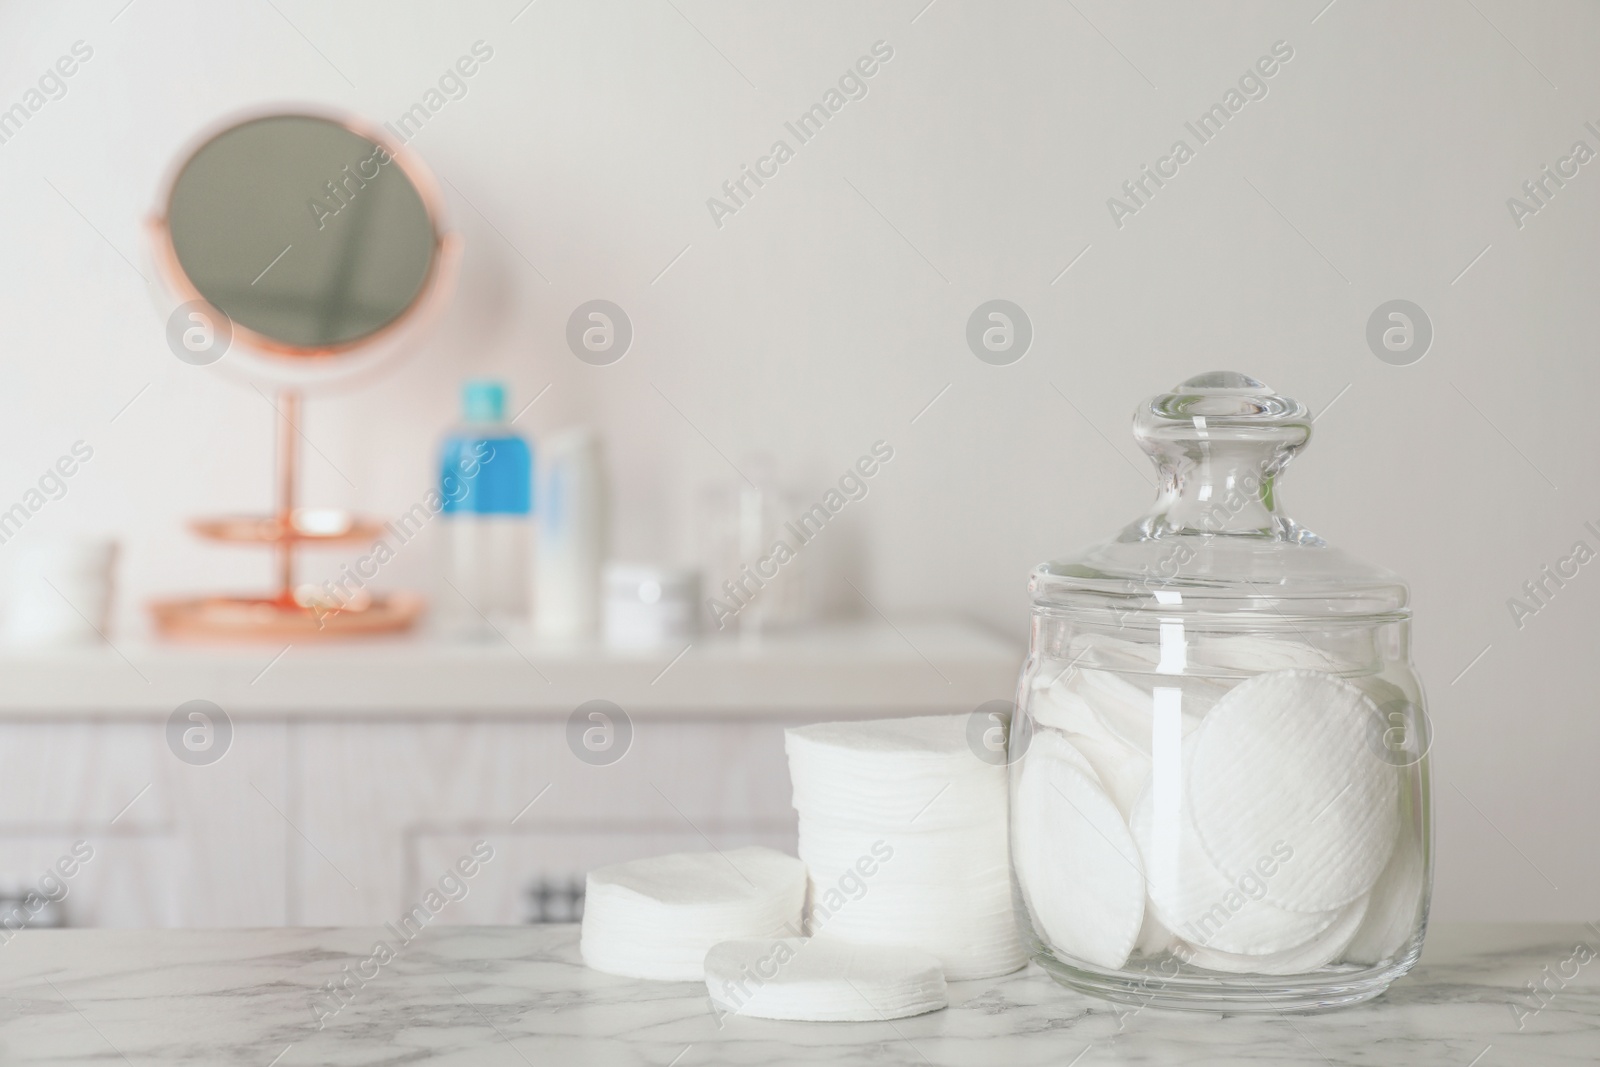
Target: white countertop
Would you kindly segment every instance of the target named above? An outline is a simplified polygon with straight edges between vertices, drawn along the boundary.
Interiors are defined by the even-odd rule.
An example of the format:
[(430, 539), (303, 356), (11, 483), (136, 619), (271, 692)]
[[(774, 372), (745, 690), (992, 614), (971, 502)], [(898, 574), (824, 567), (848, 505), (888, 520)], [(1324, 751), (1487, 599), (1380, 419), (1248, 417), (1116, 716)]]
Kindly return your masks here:
[(183, 931), (25, 930), (0, 949), (0, 1063), (110, 1063), (306, 1065), (491, 1064), (584, 1065), (829, 1064), (982, 1065), (1229, 1064), (1493, 1067), (1594, 1064), (1600, 1057), (1600, 959), (1580, 966), (1564, 986), (1551, 982), (1537, 1013), (1524, 984), (1564, 970), (1578, 943), (1600, 951), (1600, 932), (1579, 925), (1439, 926), (1430, 932), (1422, 964), (1375, 1002), (1317, 1016), (1227, 1016), (1117, 1007), (1063, 989), (1034, 966), (1002, 978), (951, 984), (949, 1009), (893, 1022), (807, 1024), (731, 1018), (719, 1029), (702, 984), (624, 980), (588, 970), (577, 960), (577, 927), (430, 927), (371, 978), (320, 1029), (313, 999), (322, 986), (369, 957), (382, 930), (316, 929)]
[(359, 640), (303, 645), (196, 645), (139, 643), (115, 639), (115, 645), (74, 650), (0, 653), (0, 717), (167, 716), (179, 703), (200, 697), (224, 705), (232, 716), (569, 714), (579, 703), (599, 697), (620, 703), (632, 714), (742, 715), (794, 711), (887, 715), (970, 710), (986, 700), (1012, 698), (1024, 649), (963, 622), (870, 622), (828, 624), (768, 637), (753, 648), (725, 635), (705, 635), (684, 646), (648, 652), (614, 652), (599, 646), (544, 646), (516, 633), (482, 644), (451, 643), (429, 637)]

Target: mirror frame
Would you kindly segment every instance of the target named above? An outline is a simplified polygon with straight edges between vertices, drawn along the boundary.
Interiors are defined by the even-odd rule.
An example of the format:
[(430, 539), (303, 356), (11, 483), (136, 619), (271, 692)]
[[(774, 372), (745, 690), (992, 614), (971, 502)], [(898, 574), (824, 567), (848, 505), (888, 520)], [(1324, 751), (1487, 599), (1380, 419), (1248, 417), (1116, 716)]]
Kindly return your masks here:
[[(160, 278), (178, 304), (198, 302), (231, 325), (232, 339), (222, 363), (230, 362), (227, 356), (243, 355), (262, 376), (286, 384), (310, 385), (357, 374), (396, 354), (406, 340), (434, 320), (451, 295), (460, 264), (462, 240), (448, 228), (440, 187), (417, 154), (372, 123), (353, 114), (315, 106), (259, 106), (228, 115), (209, 124), (187, 140), (168, 167), (161, 184), (157, 206), (146, 221), (149, 245)], [(273, 117), (301, 117), (334, 123), (384, 149), (417, 191), (433, 228), (434, 244), (427, 275), (413, 299), (394, 319), (370, 334), (337, 344), (308, 347), (285, 343), (238, 323), (200, 294), (179, 260), (171, 234), (170, 212), (177, 181), (198, 152), (221, 135), (241, 125)]]

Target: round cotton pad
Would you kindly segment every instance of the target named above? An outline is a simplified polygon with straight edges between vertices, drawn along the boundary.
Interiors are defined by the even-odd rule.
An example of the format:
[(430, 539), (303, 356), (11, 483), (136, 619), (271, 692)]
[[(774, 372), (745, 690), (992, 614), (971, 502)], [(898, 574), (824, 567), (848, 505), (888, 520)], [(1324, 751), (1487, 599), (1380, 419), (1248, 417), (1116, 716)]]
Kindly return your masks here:
[(796, 810), (807, 815), (868, 830), (934, 830), (966, 827), (979, 823), (1004, 823), (1005, 815), (1007, 767), (980, 759), (968, 743), (969, 716), (953, 715), (818, 724), (786, 730), (785, 738)]
[(1250, 973), (1270, 975), (1292, 975), (1314, 971), (1336, 960), (1344, 953), (1362, 922), (1368, 907), (1368, 898), (1363, 896), (1340, 910), (1335, 920), (1327, 929), (1305, 944), (1282, 952), (1262, 955), (1245, 955), (1224, 952), (1200, 946), (1187, 945), (1184, 956), (1189, 963), (1199, 967), (1231, 973)]
[(1159, 955), (1170, 950), (1176, 940), (1175, 935), (1162, 924), (1151, 907), (1147, 906), (1143, 922), (1135, 943), (1134, 954), (1148, 956)]
[(1029, 711), (1038, 725), (1050, 727), (1064, 732), (1083, 734), (1104, 729), (1084, 698), (1070, 688), (1064, 678), (1050, 685), (1037, 688), (1031, 694)]
[(947, 1005), (946, 982), (937, 958), (913, 949), (842, 944), (825, 938), (732, 940), (712, 946), (704, 961), (707, 989), (714, 1004), (725, 1012), (756, 1018), (813, 1021), (869, 1021), (898, 1018), (940, 1009)]
[[(1294, 669), (1329, 671), (1362, 666), (1346, 654), (1334, 654), (1312, 645), (1299, 636), (1276, 638), (1257, 635), (1207, 637), (1200, 640), (1194, 657), (1211, 666), (1244, 671), (1272, 671)], [(1372, 656), (1370, 646), (1361, 658), (1365, 660)]]
[(1053, 764), (1063, 764), (1081, 771), (1097, 785), (1101, 784), (1097, 773), (1087, 758), (1077, 746), (1065, 736), (1053, 730), (1038, 731), (1031, 741), (1029, 749), (1022, 759), (1022, 768), (1024, 773), (1029, 766)]
[(967, 740), (967, 715), (940, 715), (811, 724), (786, 730), (786, 748), (791, 753), (799, 751), (869, 763), (883, 757), (905, 760), (919, 760), (932, 764), (953, 762), (961, 763), (974, 757)]
[(730, 939), (770, 936), (800, 929), (807, 886), (806, 868), (800, 860), (764, 847), (746, 847), (713, 852), (671, 854), (598, 868), (588, 875), (579, 949), (585, 963), (595, 969), (624, 976), (668, 980), (696, 980), (703, 977), (703, 959), (709, 946)]
[(1072, 636), (1062, 658), (1074, 666), (1081, 665), (1101, 669), (1112, 669), (1148, 673), (1154, 671), (1159, 658), (1159, 646), (1152, 642), (1138, 641), (1092, 632), (1078, 632)]
[[(1107, 789), (1125, 818), (1149, 775), (1150, 761), (1146, 754), (1135, 749), (1113, 734), (1079, 694), (1071, 690), (1064, 679), (1033, 694), (1030, 711), (1038, 725), (1064, 732), (1064, 738), (1089, 764), (1097, 781)], [(1049, 731), (1036, 731), (1034, 744), (1040, 737)]]
[(1115, 969), (1125, 964), (1140, 931), (1144, 913), (1145, 881), (1139, 853), (1113, 801), (1076, 759), (1050, 757), (1048, 750), (1034, 746), (1025, 758), (1013, 813), (1012, 853), (1018, 880), (1040, 934), (1055, 948), (1097, 966)]
[[(1282, 871), (1283, 851), (1264, 856), (1258, 866), (1237, 880), (1230, 880), (1218, 871), (1200, 843), (1187, 805), (1162, 823), (1176, 831), (1157, 841), (1151, 789), (1144, 792), (1134, 806), (1130, 827), (1142, 855), (1149, 882), (1149, 907), (1164, 925), (1190, 943), (1227, 953), (1258, 955), (1283, 951), (1306, 943), (1334, 922), (1339, 912), (1296, 913), (1265, 903), (1262, 897), (1271, 880)], [(1158, 851), (1171, 852), (1169, 857), (1158, 856)]]
[(717, 851), (669, 854), (597, 868), (588, 874), (587, 885), (591, 893), (606, 893), (613, 889), (631, 893), (642, 902), (673, 906), (744, 909), (789, 899), (804, 879), (804, 866), (796, 858), (758, 845)]
[(812, 931), (818, 941), (824, 938), (855, 944), (910, 948), (930, 954), (940, 962), (947, 980), (962, 981), (1007, 974), (1026, 964), (1027, 958), (1018, 940), (1015, 917), (1008, 899), (1003, 909), (983, 914), (969, 914), (954, 908), (941, 915), (909, 919), (899, 914), (877, 916), (845, 909), (819, 929)]
[(846, 892), (861, 880), (878, 886), (885, 882), (925, 884), (972, 880), (991, 874), (1003, 883), (1009, 880), (1009, 857), (1004, 829), (1005, 817), (1002, 811), (990, 822), (966, 829), (935, 832), (907, 831), (865, 832), (802, 814), (799, 819), (798, 854), (806, 864), (815, 883), (833, 885), (843, 876)]
[(1293, 855), (1267, 883), (1264, 901), (1289, 911), (1324, 912), (1342, 907), (1368, 891), (1389, 859), (1399, 828), (1397, 769), (1374, 754), (1368, 742), (1376, 710), (1359, 688), (1329, 675), (1296, 669), (1260, 675), (1241, 684), (1216, 703), (1196, 744), (1188, 790), (1196, 829), (1208, 855), (1228, 880), (1237, 881), (1277, 848), (1291, 847)]
[(1211, 707), (1227, 689), (1225, 685), (1197, 678), (1145, 676), (1140, 680), (1150, 685), (1138, 684), (1115, 673), (1099, 670), (1081, 669), (1066, 679), (1066, 684), (1086, 701), (1105, 729), (1129, 746), (1145, 755), (1150, 755), (1157, 699), (1154, 690), (1160, 688), (1178, 690), (1183, 735), (1191, 734), (1202, 723), (1202, 712)]
[(1154, 711), (1152, 694), (1115, 673), (1090, 669), (1080, 669), (1069, 680), (1070, 687), (1086, 701), (1106, 730), (1145, 754), (1149, 753)]
[(1421, 850), (1411, 834), (1407, 832), (1397, 844), (1389, 863), (1373, 888), (1366, 917), (1345, 954), (1346, 963), (1375, 964), (1392, 956), (1402, 948), (1418, 927), (1417, 914), (1425, 886), (1425, 872)]
[(1147, 784), (1151, 769), (1151, 762), (1148, 756), (1131, 748), (1102, 729), (1095, 735), (1068, 734), (1065, 738), (1084, 758), (1125, 819), (1130, 815), (1134, 803)]

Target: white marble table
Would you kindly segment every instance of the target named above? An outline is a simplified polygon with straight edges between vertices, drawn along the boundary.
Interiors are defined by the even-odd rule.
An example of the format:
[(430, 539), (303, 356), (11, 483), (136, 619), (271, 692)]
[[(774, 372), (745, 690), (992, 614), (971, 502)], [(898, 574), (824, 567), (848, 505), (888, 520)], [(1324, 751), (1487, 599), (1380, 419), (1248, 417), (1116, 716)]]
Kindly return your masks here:
[[(1578, 944), (1600, 952), (1600, 928), (1575, 926), (1436, 926), (1418, 970), (1372, 1004), (1318, 1016), (1246, 1017), (1123, 1010), (1067, 992), (1033, 967), (1004, 978), (951, 985), (950, 1009), (892, 1023), (797, 1024), (734, 1018), (720, 1030), (700, 985), (624, 980), (589, 971), (578, 962), (575, 927), (448, 927), (426, 930), (374, 975), (337, 1014), (319, 1021), (312, 999), (320, 986), (370, 957), (377, 929), (299, 929), (187, 931), (27, 930), (0, 946), (0, 1064), (146, 1064), (363, 1065), (429, 1063), (530, 1065), (875, 1064), (958, 1065), (1244, 1064), (1439, 1065), (1490, 1067), (1600, 1063), (1600, 959), (1570, 964)], [(1539, 1011), (1526, 986), (1543, 980), (1547, 990)]]

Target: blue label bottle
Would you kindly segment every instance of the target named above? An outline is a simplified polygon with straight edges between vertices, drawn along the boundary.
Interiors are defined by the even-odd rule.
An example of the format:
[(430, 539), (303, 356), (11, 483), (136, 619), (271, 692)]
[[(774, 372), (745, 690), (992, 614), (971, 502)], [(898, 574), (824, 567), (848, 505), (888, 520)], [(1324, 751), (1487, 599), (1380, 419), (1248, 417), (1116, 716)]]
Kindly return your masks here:
[(447, 631), (466, 636), (493, 638), (527, 621), (529, 612), (533, 522), (533, 455), (529, 443), (505, 422), (505, 386), (496, 380), (470, 380), (462, 388), (463, 424), (447, 434), (440, 448), (439, 484), (442, 506), (444, 588), (439, 592), (440, 617)]

